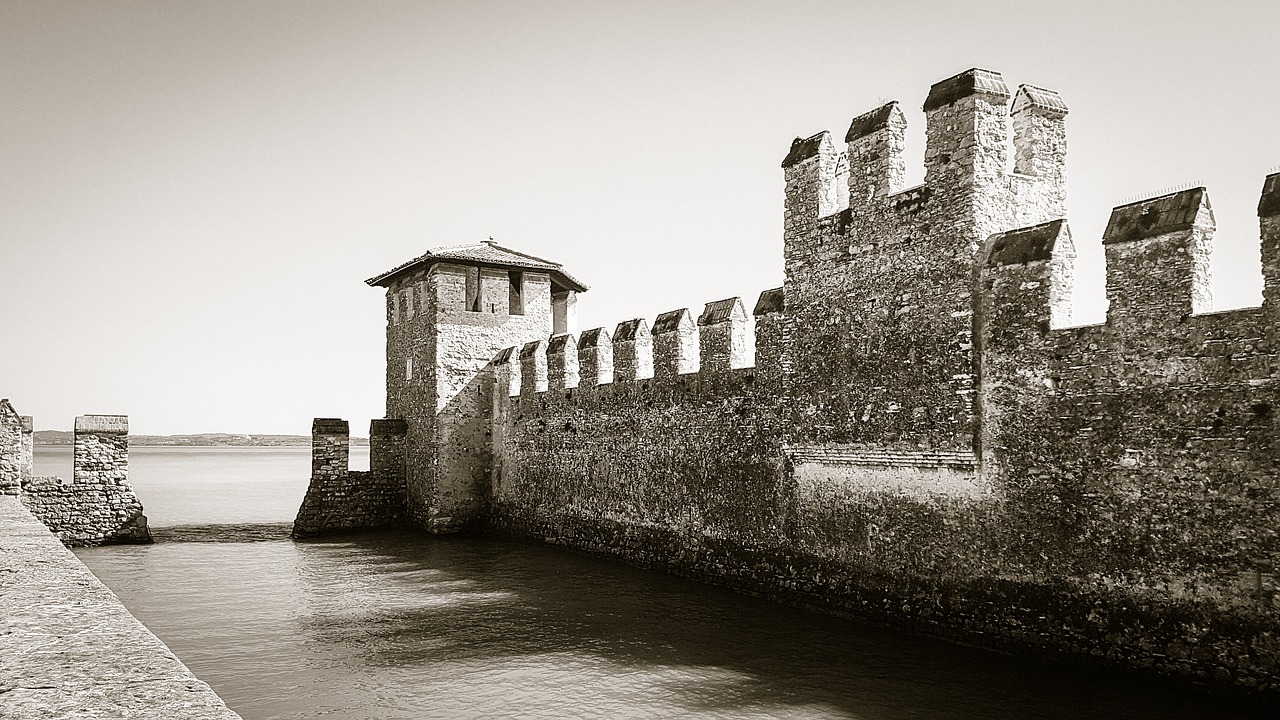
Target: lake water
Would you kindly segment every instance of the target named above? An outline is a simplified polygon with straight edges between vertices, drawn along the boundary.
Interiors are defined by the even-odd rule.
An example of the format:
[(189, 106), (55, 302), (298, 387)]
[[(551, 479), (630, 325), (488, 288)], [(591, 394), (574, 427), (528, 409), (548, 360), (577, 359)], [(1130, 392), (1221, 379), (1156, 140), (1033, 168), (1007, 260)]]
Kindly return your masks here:
[[(433, 538), (397, 531), (303, 543), (286, 536), (309, 475), (309, 448), (138, 448), (131, 449), (131, 477), (156, 533), (156, 545), (83, 549), (76, 552), (146, 625), (246, 720), (298, 718), (847, 718), (859, 720), (904, 720), (910, 718), (1104, 718), (1171, 719), (1264, 717), (1198, 696), (1057, 669), (778, 606), (666, 575), (547, 547), (483, 539)], [(39, 447), (37, 471), (70, 475), (70, 448)]]

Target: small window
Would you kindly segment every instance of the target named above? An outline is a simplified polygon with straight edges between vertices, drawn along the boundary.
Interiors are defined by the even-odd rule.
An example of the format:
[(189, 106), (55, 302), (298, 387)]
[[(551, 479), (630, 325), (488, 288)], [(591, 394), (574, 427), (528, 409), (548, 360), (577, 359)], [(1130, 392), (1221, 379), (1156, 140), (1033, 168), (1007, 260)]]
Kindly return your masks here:
[(389, 320), (391, 325), (395, 325), (399, 322), (400, 306), (400, 296), (398, 291), (389, 292)]
[(508, 273), (510, 290), (509, 295), (510, 300), (509, 309), (509, 315), (524, 315), (523, 290), (523, 273), (519, 271), (511, 271)]
[(481, 301), (479, 268), (475, 267), (466, 267), (465, 309), (472, 312), (479, 312), (481, 309)]
[(411, 357), (406, 358), (405, 373), (405, 380), (408, 381), (412, 380), (413, 374), (413, 358)]

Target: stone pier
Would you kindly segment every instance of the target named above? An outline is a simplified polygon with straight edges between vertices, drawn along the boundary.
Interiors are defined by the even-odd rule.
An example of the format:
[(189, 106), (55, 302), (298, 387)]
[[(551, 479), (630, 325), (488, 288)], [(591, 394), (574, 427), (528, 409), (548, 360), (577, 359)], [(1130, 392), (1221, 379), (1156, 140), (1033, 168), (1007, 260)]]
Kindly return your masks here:
[(210, 720), (239, 720), (208, 685), (198, 679), (167, 647), (126, 610), (120, 602), (14, 495), (0, 496), (0, 630), (0, 718), (28, 719), (103, 718)]

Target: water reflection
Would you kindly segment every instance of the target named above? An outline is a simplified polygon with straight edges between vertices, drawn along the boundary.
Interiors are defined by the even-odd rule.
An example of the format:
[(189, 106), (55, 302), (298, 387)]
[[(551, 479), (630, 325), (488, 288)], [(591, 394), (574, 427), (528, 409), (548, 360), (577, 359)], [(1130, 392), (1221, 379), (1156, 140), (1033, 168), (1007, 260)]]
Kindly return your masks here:
[(1233, 718), (1250, 716), (1195, 697), (1053, 669), (895, 632), (806, 613), (653, 572), (549, 548), (486, 539), (430, 538), (408, 533), (389, 533), (334, 540), (229, 544), (192, 542), (82, 551), (82, 557), (162, 639), (248, 720), (267, 718), (693, 717), (698, 718), (855, 718), (867, 720), (918, 718)]

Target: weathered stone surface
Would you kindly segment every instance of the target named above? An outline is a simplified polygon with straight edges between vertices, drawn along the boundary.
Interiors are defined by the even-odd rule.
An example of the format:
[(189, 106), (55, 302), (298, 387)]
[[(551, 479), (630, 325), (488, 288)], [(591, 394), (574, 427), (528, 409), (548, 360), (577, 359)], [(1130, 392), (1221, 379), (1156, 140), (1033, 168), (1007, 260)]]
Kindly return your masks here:
[(141, 543), (151, 543), (151, 538), (142, 506), (128, 482), (128, 421), (126, 416), (89, 415), (76, 418), (73, 457), (73, 476), (70, 482), (54, 477), (25, 477), (22, 483), (22, 501), (38, 518), (68, 546)]
[(13, 496), (0, 497), (0, 659), (0, 717), (27, 720), (137, 718), (207, 720), (234, 720), (240, 716), (229, 710), (207, 685), (199, 680), (155, 637)]
[[(577, 344), (581, 383), (569, 388), (567, 344), (499, 320), (473, 339), (481, 345), (507, 332), (521, 335), (471, 376), (490, 410), (466, 406), (464, 416), (483, 420), (456, 450), (436, 434), (438, 473), (474, 471), (470, 504), (493, 530), (617, 557), (800, 605), (903, 625), (967, 642), (1033, 655), (1065, 655), (1280, 698), (1280, 617), (1275, 576), (1280, 553), (1275, 330), (1280, 300), (1280, 175), (1268, 178), (1260, 204), (1264, 306), (1206, 314), (1212, 211), (1201, 188), (1117, 208), (1107, 234), (1109, 316), (1105, 326), (1069, 328), (1075, 247), (1065, 220), (1066, 104), (1054, 91), (1023, 85), (1012, 99), (999, 73), (973, 69), (935, 85), (926, 102), (925, 183), (903, 189), (905, 121), (893, 103), (854, 119), (842, 152), (825, 131), (794, 142), (784, 162), (784, 286), (763, 293), (754, 308), (754, 338), (740, 300), (711, 302), (695, 326), (686, 310), (619, 324), (612, 335), (611, 376), (605, 372), (607, 334), (589, 330)], [(392, 330), (388, 336), (389, 359), (407, 346)], [(450, 409), (438, 405), (428, 422), (442, 423)], [(457, 362), (440, 354), (437, 368)]]
[(23, 474), (23, 421), (7, 398), (0, 400), (0, 495), (19, 495)]
[(311, 481), (295, 520), (292, 535), (296, 538), (343, 533), (366, 529), (396, 527), (407, 523), (405, 472), (405, 445), (407, 422), (397, 419), (373, 419), (370, 428), (370, 470), (366, 472), (349, 470), (349, 426), (345, 420), (318, 418), (313, 421), (312, 466)]

